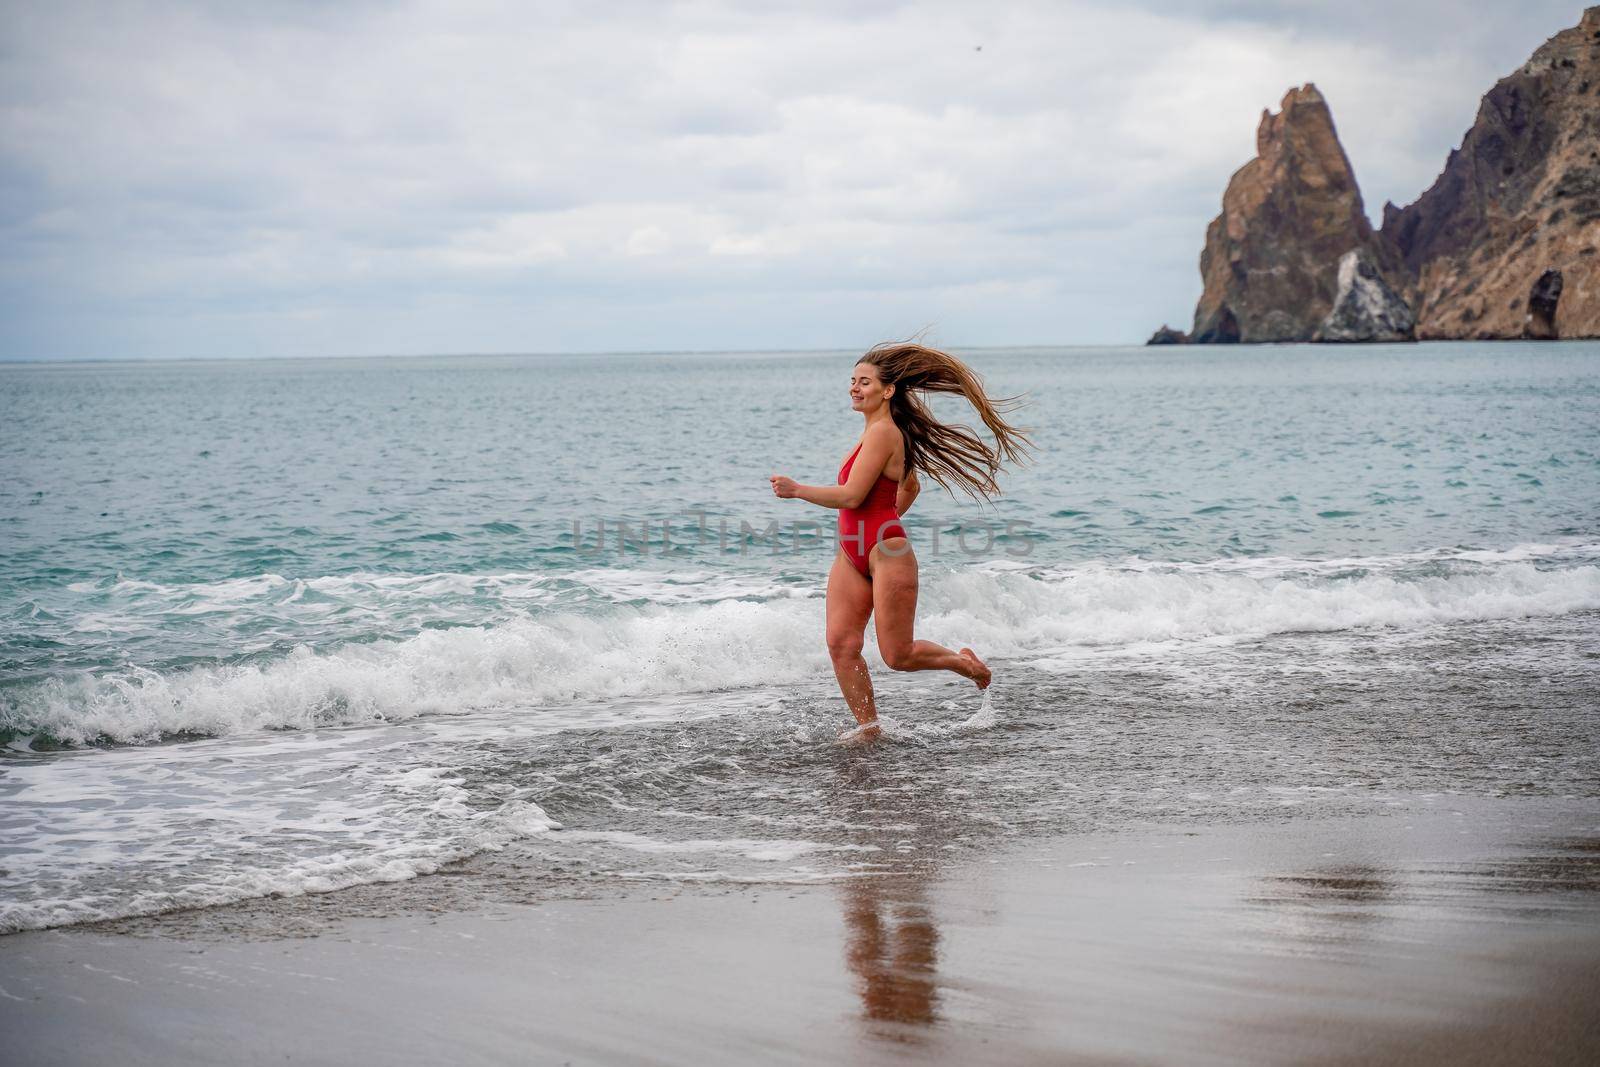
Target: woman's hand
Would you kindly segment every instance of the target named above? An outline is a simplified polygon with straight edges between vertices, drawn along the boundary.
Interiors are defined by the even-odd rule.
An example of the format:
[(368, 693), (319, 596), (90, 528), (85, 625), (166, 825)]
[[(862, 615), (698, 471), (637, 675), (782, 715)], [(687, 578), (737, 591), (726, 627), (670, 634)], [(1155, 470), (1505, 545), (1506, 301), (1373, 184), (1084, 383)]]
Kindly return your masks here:
[(786, 499), (797, 498), (799, 486), (793, 479), (779, 475), (771, 475), (770, 480), (775, 497)]

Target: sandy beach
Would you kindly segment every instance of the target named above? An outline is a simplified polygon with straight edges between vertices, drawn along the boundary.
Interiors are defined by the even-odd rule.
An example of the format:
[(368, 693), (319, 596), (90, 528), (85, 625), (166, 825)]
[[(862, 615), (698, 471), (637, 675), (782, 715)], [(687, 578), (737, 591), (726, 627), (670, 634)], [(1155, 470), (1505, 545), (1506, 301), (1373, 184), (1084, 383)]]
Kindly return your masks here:
[(14, 1063), (498, 1062), (607, 1063), (891, 1062), (1258, 1063), (1313, 1062), (1589, 1063), (1600, 1053), (1600, 811), (1591, 801), (1435, 798), (1378, 816), (1066, 836), (952, 864), (920, 856), (892, 870), (821, 885), (711, 885), (644, 879), (624, 883), (550, 879), (517, 900), (518, 867), (530, 883), (535, 856), (482, 858), (413, 882), (7, 937), (0, 941), (0, 1019)]

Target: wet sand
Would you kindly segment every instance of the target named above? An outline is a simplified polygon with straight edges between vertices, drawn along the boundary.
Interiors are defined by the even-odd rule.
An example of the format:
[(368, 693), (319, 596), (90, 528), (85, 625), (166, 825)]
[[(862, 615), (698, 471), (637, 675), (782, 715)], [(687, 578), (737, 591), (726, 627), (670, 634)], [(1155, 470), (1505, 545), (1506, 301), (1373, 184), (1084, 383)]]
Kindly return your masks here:
[(1595, 801), (1437, 799), (1385, 815), (1069, 836), (951, 860), (911, 856), (878, 872), (824, 885), (688, 885), (648, 880), (596, 886), (539, 879), (522, 900), (480, 891), (519, 878), (508, 863), (373, 889), (0, 938), (0, 1027), (11, 1063), (563, 1063), (937, 1062), (1104, 1063), (1590, 1063), (1600, 1061), (1600, 811)]

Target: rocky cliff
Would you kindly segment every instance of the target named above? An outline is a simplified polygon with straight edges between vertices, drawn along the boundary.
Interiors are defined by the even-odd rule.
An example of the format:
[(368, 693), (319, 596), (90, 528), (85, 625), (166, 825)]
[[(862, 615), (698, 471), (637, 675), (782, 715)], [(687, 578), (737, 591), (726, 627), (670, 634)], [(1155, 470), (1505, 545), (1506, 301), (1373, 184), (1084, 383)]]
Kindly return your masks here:
[(1163, 327), (1150, 343), (1600, 337), (1600, 6), (1585, 10), (1579, 24), (1550, 38), (1522, 68), (1500, 81), (1483, 99), (1476, 120), (1434, 184), (1407, 208), (1386, 204), (1380, 233), (1370, 227), (1350, 162), (1338, 141), (1327, 102), (1310, 84), (1286, 94), (1279, 113), (1264, 112), (1257, 132), (1257, 156), (1231, 177), (1219, 216), (1210, 223), (1200, 260), (1203, 288), (1189, 336)]
[(1590, 7), (1577, 26), (1551, 37), (1522, 68), (1501, 80), (1484, 96), (1474, 123), (1432, 187), (1403, 210), (1386, 204), (1382, 233), (1397, 248), (1412, 275), (1419, 338), (1600, 337), (1600, 77), (1600, 7)]
[(1257, 156), (1233, 175), (1224, 194), (1221, 213), (1209, 225), (1200, 262), (1204, 287), (1190, 336), (1194, 343), (1305, 341), (1316, 337), (1340, 296), (1339, 265), (1346, 253), (1357, 252), (1389, 293), (1401, 286), (1399, 259), (1392, 248), (1372, 231), (1353, 171), (1338, 140), (1329, 108), (1321, 93), (1309, 83), (1284, 95), (1279, 113), (1263, 112), (1257, 133)]

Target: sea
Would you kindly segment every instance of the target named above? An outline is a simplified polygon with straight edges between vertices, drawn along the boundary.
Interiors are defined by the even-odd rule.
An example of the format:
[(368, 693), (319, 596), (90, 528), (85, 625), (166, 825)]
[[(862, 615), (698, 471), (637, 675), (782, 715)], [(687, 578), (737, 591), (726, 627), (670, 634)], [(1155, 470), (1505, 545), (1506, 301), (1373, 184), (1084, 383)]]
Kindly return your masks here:
[[(1600, 798), (1600, 342), (1368, 346), (969, 349), (960, 352), (1032, 433), (1034, 461), (1002, 475), (1004, 494), (990, 504), (951, 496), (929, 481), (906, 522), (921, 567), (917, 636), (977, 650), (996, 671), (987, 694), (950, 673), (892, 673), (867, 641), (885, 736), (873, 745), (840, 745), (850, 718), (832, 675), (822, 635), (834, 513), (770, 494), (769, 474), (830, 485), (862, 428), (848, 401), (851, 351), (0, 364), (0, 932), (434, 877), (493, 854), (530, 885), (579, 870), (594, 884), (806, 884), (967, 861), (1048, 838), (1145, 826), (1288, 823), (1318, 816), (1445, 808), (1464, 798)], [(971, 421), (960, 400), (936, 398), (942, 417)]]

